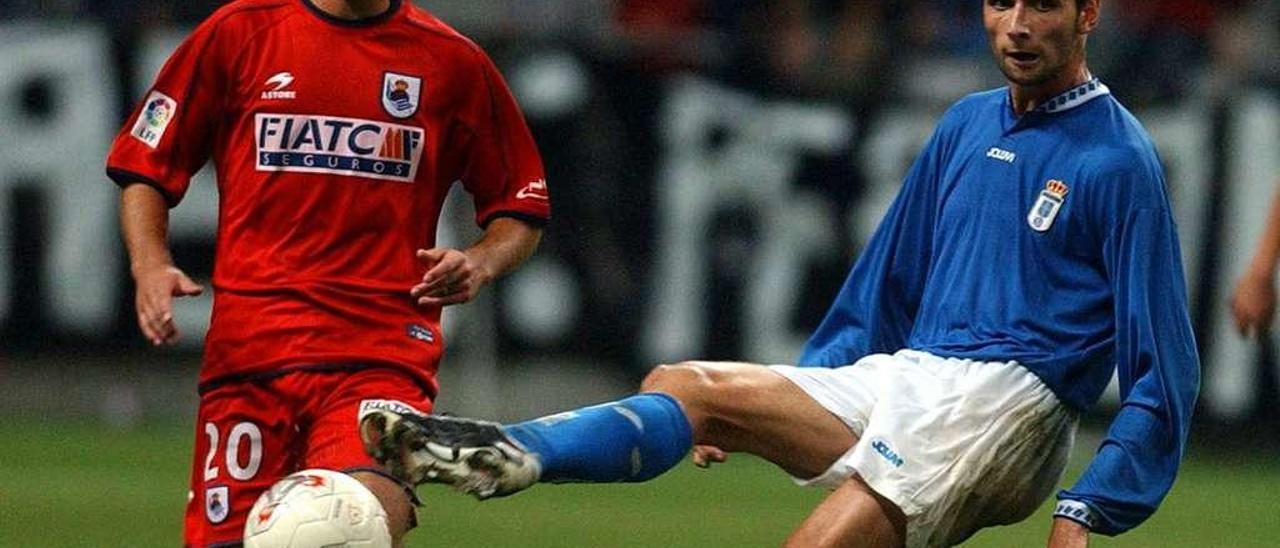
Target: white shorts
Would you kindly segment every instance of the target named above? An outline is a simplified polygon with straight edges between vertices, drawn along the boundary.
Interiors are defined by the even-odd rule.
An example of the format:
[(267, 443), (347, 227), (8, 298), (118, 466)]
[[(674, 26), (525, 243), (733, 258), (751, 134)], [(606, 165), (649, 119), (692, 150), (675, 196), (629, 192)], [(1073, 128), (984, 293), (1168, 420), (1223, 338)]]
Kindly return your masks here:
[(847, 425), (860, 440), (818, 477), (796, 480), (798, 484), (834, 488), (856, 474), (878, 493), (896, 504), (907, 517), (907, 546), (949, 546), (961, 542), (983, 527), (1017, 522), (1031, 515), (1059, 484), (1073, 441), (1077, 417), (1033, 373), (1014, 362), (987, 362), (939, 357), (919, 351), (903, 350), (893, 354), (870, 355), (849, 366), (833, 369), (772, 366), (773, 370), (785, 376)]

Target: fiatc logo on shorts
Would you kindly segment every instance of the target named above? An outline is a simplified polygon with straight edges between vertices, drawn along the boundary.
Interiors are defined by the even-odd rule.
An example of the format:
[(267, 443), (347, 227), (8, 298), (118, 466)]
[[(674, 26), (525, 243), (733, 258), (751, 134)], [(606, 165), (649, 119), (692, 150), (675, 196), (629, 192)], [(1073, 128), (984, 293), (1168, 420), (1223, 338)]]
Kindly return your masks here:
[(425, 135), (421, 128), (360, 119), (305, 115), (258, 114), (254, 117), (257, 158), (256, 169), (260, 171), (287, 171), (349, 175), (412, 183), (418, 168)]

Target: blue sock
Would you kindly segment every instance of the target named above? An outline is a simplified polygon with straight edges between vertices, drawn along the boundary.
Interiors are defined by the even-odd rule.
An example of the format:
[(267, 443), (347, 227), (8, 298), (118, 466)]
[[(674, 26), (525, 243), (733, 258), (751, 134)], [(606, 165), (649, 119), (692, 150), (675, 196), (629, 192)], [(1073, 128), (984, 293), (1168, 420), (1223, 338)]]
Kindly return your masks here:
[(506, 434), (537, 456), (542, 467), (541, 482), (641, 482), (655, 477), (673, 467), (687, 454), (692, 445), (692, 432), (686, 416), (674, 398), (662, 393), (644, 393), (621, 400), (562, 413), (503, 427)]

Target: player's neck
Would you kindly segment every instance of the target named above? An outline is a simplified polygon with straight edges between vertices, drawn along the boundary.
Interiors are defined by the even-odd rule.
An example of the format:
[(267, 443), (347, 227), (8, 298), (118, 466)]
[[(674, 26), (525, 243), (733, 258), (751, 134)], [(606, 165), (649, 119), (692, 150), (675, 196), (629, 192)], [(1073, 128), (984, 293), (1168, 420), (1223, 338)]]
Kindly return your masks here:
[(1030, 86), (1025, 86), (1010, 82), (1009, 89), (1011, 104), (1015, 114), (1019, 117), (1033, 110), (1045, 102), (1065, 92), (1090, 80), (1092, 76), (1085, 63), (1081, 62), (1074, 69), (1064, 71), (1058, 76), (1041, 84)]
[(356, 20), (378, 16), (386, 12), (390, 7), (391, 0), (310, 0), (315, 7), (329, 15), (339, 19)]

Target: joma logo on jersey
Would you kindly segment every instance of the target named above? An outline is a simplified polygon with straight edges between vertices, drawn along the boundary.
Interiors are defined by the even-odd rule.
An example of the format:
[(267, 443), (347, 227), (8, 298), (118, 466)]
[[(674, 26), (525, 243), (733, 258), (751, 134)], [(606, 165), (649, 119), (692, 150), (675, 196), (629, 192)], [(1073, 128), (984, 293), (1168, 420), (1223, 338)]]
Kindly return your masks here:
[(255, 135), (257, 154), (257, 171), (289, 171), (339, 174), (405, 182), (413, 182), (418, 167), (424, 142), (424, 133), (421, 128), (360, 119), (304, 115), (256, 114), (255, 119)]
[(991, 147), (986, 154), (986, 157), (1009, 163), (1013, 163), (1016, 159), (1016, 153), (996, 147)]

